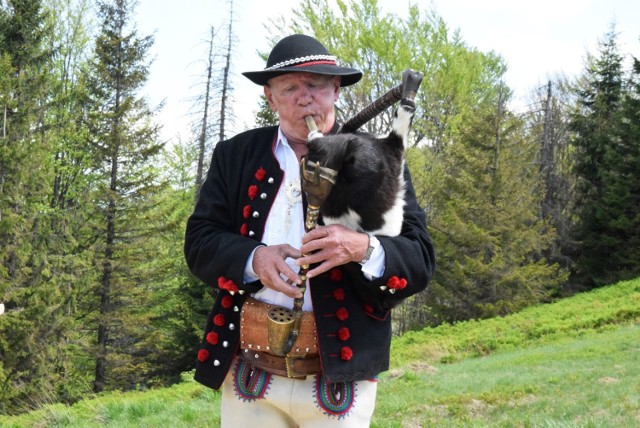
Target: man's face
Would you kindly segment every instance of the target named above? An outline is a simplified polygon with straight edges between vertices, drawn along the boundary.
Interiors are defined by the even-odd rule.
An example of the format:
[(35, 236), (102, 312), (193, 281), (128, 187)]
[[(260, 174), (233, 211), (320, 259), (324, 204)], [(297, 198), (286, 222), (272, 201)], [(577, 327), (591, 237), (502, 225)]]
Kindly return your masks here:
[(336, 76), (327, 76), (303, 72), (294, 72), (275, 77), (269, 80), (268, 85), (264, 87), (265, 96), (272, 110), (279, 115), (280, 125), (287, 139), (296, 142), (305, 141), (309, 133), (304, 117), (308, 115), (312, 115), (320, 131), (324, 134), (328, 133), (334, 125), (335, 119), (334, 103), (338, 100), (340, 88), (340, 79)]

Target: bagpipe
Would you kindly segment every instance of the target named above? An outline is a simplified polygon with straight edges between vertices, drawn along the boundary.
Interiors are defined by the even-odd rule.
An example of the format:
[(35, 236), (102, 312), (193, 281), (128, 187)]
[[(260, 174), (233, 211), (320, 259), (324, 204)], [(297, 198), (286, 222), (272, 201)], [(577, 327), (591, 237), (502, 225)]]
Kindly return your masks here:
[[(361, 217), (359, 224), (349, 224), (348, 227), (371, 233), (397, 235), (402, 222), (402, 216), (390, 225), (385, 223), (383, 214), (393, 209), (398, 200), (397, 195), (392, 192), (372, 197), (369, 193), (360, 195), (362, 204), (354, 195), (354, 191), (341, 186), (339, 180), (341, 173), (361, 180), (355, 186), (371, 189), (380, 180), (389, 180), (384, 187), (397, 189), (395, 193), (403, 191), (401, 180), (405, 143), (415, 109), (415, 98), (423, 77), (421, 73), (409, 69), (403, 72), (402, 82), (371, 103), (344, 123), (335, 135), (324, 136), (318, 130), (312, 116), (305, 117), (309, 132), (307, 139), (309, 151), (300, 161), (301, 187), (306, 196), (307, 208), (305, 219), (305, 233), (314, 230), (322, 213), (325, 224), (340, 223), (340, 218), (355, 212)], [(285, 357), (292, 349), (299, 334), (307, 275), (310, 265), (302, 265), (300, 271), (302, 297), (294, 299), (293, 310), (275, 306), (269, 313), (269, 342), (272, 353)], [(398, 101), (400, 105), (396, 112), (389, 135), (383, 139), (370, 138), (355, 133), (359, 128)], [(345, 157), (358, 158), (359, 171), (345, 172)], [(372, 199), (376, 200), (375, 208), (364, 206)], [(385, 177), (380, 178), (380, 173), (386, 173)], [(348, 167), (354, 168), (351, 162)]]

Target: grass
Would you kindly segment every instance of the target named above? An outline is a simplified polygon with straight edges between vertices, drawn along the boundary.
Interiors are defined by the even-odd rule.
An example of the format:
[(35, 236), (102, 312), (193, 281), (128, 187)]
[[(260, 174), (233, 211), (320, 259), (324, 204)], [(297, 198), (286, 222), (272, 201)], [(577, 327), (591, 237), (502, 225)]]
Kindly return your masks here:
[(0, 417), (0, 427), (76, 427), (80, 428), (101, 427), (191, 427), (195, 426), (206, 427), (219, 427), (220, 416), (219, 411), (219, 393), (204, 387), (192, 381), (192, 373), (184, 375), (184, 381), (174, 386), (150, 391), (120, 392), (109, 392), (68, 406), (60, 404), (49, 405), (30, 413), (12, 417)]
[(624, 326), (598, 333), (592, 332), (578, 339), (570, 339), (532, 348), (497, 353), (486, 357), (468, 359), (456, 363), (431, 365), (414, 362), (402, 369), (396, 369), (381, 377), (374, 427), (420, 427), (424, 426), (507, 427), (640, 427), (640, 324)]
[[(412, 332), (394, 340), (392, 348), (392, 369), (380, 377), (376, 410), (372, 424), (373, 428), (394, 427), (635, 427), (640, 426), (640, 279), (617, 284), (547, 305), (538, 306), (507, 317), (481, 321), (470, 321)], [(172, 387), (143, 392), (111, 392), (84, 400), (71, 406), (55, 404), (27, 414), (12, 417), (0, 416), (0, 427), (219, 427), (219, 394), (191, 381), (192, 374), (185, 374), (183, 382)]]

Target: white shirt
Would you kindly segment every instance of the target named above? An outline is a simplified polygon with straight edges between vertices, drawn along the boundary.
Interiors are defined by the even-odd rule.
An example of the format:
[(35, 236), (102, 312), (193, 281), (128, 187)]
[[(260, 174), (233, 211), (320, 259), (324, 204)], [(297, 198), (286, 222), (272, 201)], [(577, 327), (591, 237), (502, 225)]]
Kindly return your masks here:
[[(277, 141), (274, 148), (274, 154), (284, 172), (284, 177), (275, 199), (274, 203), (266, 221), (264, 234), (261, 241), (267, 245), (275, 245), (287, 243), (295, 248), (300, 248), (304, 232), (304, 213), (300, 183), (300, 172), (299, 163), (295, 153), (279, 127)], [(378, 246), (373, 252), (369, 260), (362, 267), (362, 271), (365, 277), (370, 280), (382, 276), (384, 269), (385, 254), (382, 246)], [(252, 296), (260, 301), (293, 309), (293, 299), (277, 291), (265, 287)], [(244, 277), (245, 283), (253, 282), (259, 279), (252, 266), (254, 250), (246, 262)], [(308, 283), (304, 298), (303, 311), (313, 311)], [(293, 259), (286, 259), (287, 264), (296, 272), (300, 272), (298, 267)]]

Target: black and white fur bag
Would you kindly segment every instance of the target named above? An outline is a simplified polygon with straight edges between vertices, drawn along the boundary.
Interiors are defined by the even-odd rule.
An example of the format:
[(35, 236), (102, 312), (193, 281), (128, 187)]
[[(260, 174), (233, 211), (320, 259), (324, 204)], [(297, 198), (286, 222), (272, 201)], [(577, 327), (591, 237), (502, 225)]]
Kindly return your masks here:
[(400, 235), (403, 219), (405, 189), (403, 176), (405, 161), (404, 153), (416, 105), (412, 99), (403, 98), (395, 112), (390, 133), (382, 138), (363, 133), (336, 134), (312, 139), (308, 142), (307, 160), (337, 171), (337, 179), (320, 210), (324, 224), (341, 224), (354, 230), (380, 235), (395, 236)]

